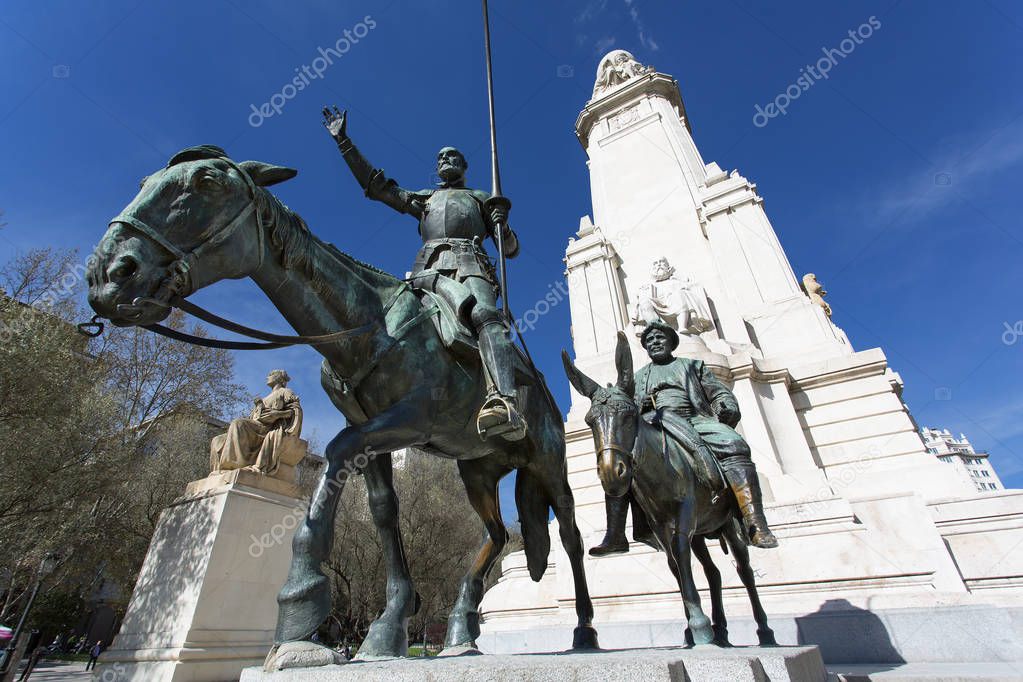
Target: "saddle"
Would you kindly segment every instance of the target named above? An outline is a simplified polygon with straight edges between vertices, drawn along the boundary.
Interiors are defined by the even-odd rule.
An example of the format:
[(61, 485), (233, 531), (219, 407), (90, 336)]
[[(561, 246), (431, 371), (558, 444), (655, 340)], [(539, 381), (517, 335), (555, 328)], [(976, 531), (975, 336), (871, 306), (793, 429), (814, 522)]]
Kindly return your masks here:
[(431, 291), (422, 289), (412, 289), (425, 310), (436, 309), (436, 314), (430, 315), (430, 319), (437, 331), (443, 346), (460, 357), (473, 356), (479, 357), (478, 342), (473, 331), (460, 316), (452, 304), (445, 298)]

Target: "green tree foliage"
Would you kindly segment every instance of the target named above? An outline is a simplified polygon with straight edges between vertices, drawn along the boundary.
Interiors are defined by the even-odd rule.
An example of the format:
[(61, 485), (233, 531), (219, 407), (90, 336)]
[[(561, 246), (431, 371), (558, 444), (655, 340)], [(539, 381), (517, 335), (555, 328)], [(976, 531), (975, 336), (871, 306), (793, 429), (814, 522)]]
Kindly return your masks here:
[[(232, 358), (227, 352), (184, 345), (137, 329), (109, 328), (104, 336), (90, 342), (78, 333), (73, 324), (91, 316), (78, 305), (84, 272), (74, 253), (37, 250), (15, 259), (0, 270), (0, 342), (0, 594), (0, 622), (9, 623), (20, 613), (43, 555), (58, 556), (58, 569), (45, 581), (40, 603), (58, 605), (39, 614), (56, 626), (74, 624), (74, 608), (81, 608), (103, 581), (112, 581), (130, 591), (161, 510), (182, 493), (185, 483), (207, 474), (210, 419), (236, 413), (245, 393), (234, 381)], [(183, 328), (181, 316), (171, 316), (168, 325)]]

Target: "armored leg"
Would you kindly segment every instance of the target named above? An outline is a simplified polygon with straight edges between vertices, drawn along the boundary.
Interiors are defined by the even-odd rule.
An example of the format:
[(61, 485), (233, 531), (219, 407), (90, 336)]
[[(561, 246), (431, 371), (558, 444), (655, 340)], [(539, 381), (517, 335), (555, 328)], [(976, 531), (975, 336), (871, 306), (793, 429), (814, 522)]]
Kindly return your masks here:
[(725, 474), (736, 498), (751, 544), (761, 548), (773, 548), (778, 546), (778, 542), (768, 526), (764, 513), (759, 479), (753, 462), (745, 458), (729, 458), (722, 463)]
[(412, 288), (431, 291), (446, 301), (446, 302), (464, 324), (471, 324), (471, 311), (477, 300), (471, 290), (464, 284), (454, 279), (440, 274), (437, 270), (427, 269), (413, 275), (409, 281)]
[[(526, 425), (517, 408), (516, 401), (517, 392), (514, 375), (515, 353), (505, 321), (493, 301), (493, 294), (488, 291), (480, 291), (475, 278), (470, 278), (467, 282), (478, 300), (471, 313), (472, 324), (477, 328), (481, 358), (491, 380), (491, 390), (477, 418), (478, 430), (483, 438), (499, 435), (508, 440), (520, 440), (526, 435)], [(487, 283), (485, 288), (493, 288)]]

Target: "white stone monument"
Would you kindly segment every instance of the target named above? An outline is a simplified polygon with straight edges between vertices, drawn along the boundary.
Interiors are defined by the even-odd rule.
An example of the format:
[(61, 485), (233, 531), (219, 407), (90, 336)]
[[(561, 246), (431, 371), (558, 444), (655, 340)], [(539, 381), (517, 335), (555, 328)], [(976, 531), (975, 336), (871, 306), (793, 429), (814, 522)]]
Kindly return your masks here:
[[(597, 381), (613, 381), (616, 333), (652, 311), (687, 334), (677, 354), (703, 359), (733, 390), (743, 411), (739, 429), (751, 447), (764, 489), (769, 521), (782, 546), (774, 550), (752, 550), (761, 596), (781, 644), (820, 644), (825, 660), (912, 661), (1023, 660), (1023, 621), (1018, 608), (1023, 582), (1023, 490), (980, 496), (926, 451), (901, 394), (902, 384), (880, 348), (856, 351), (828, 313), (819, 285), (810, 293), (802, 290), (752, 182), (702, 159), (676, 81), (670, 76), (639, 65), (628, 52), (617, 50), (602, 60), (594, 93), (576, 121), (576, 132), (588, 156), (594, 218), (584, 217), (566, 252), (575, 363)], [(684, 625), (681, 598), (663, 557), (633, 542), (630, 553), (586, 560), (601, 645), (607, 648), (680, 644)], [(556, 548), (539, 591), (530, 584), (521, 552), (504, 559), (502, 579), (484, 597), (481, 649), (497, 653), (559, 649), (568, 646), (573, 618), (572, 588), (566, 557)], [(569, 473), (586, 546), (598, 544), (605, 530), (604, 494), (595, 471), (592, 435), (582, 420), (588, 401), (574, 392), (566, 423)], [(733, 643), (757, 641), (742, 587), (726, 556), (713, 547), (723, 580)], [(677, 324), (679, 311), (705, 308), (710, 319), (696, 328)], [(676, 282), (650, 275), (650, 263), (661, 260), (681, 273)], [(630, 334), (636, 367), (649, 361), (634, 335)], [(947, 633), (966, 629), (969, 636), (948, 637)]]
[[(256, 401), (252, 419), (237, 419), (230, 425), (227, 440), (234, 440), (233, 461), (224, 454), (225, 436), (217, 436), (211, 445), (211, 475), (188, 484), (184, 495), (162, 512), (118, 635), (102, 657), (93, 679), (123, 682), (210, 682), (237, 679), (245, 667), (261, 665), (272, 645), (277, 616), (276, 595), (286, 579), (291, 559), (291, 541), (296, 527), (303, 521), (307, 505), (296, 483), (300, 463), (316, 471), (324, 460), (308, 453), (308, 443), (298, 437), (302, 417), (297, 398), (277, 383), (268, 397)], [(258, 437), (242, 438), (246, 428)]]

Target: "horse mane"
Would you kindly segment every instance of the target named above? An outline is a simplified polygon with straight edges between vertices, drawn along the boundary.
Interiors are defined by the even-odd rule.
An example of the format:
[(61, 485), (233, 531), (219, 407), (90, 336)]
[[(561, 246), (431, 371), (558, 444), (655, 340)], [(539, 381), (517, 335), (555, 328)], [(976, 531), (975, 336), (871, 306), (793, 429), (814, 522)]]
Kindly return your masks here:
[(264, 188), (257, 188), (256, 202), (261, 221), (267, 228), (272, 244), (281, 250), (281, 264), (286, 268), (294, 268), (304, 273), (314, 285), (322, 284), (318, 276), (319, 269), (316, 260), (316, 254), (321, 249), (348, 265), (382, 276), (385, 284), (396, 284), (400, 281), (389, 273), (377, 267), (362, 261), (321, 240), (312, 234), (303, 218), (284, 204), (273, 194)]

